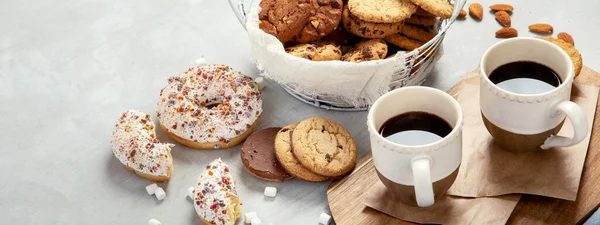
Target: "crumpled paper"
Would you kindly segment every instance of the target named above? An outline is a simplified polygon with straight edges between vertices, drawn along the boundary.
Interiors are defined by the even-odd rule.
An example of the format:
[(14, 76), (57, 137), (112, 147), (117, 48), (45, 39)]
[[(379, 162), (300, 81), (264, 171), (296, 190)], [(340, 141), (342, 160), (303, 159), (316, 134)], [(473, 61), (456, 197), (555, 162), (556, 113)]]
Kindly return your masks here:
[(363, 203), (367, 206), (391, 216), (399, 219), (412, 222), (428, 224), (463, 225), (499, 224), (506, 224), (513, 210), (516, 206), (521, 196), (520, 194), (507, 195), (496, 197), (466, 198), (446, 195), (437, 201), (434, 205), (425, 208), (404, 204), (402, 201), (395, 199), (385, 186), (379, 180), (369, 191)]
[[(584, 111), (588, 119), (589, 127), (588, 136), (580, 143), (574, 146), (562, 148), (558, 148), (530, 153), (514, 153), (506, 151), (495, 145), (491, 136), (483, 124), (479, 106), (479, 85), (464, 84), (460, 92), (458, 99), (464, 114), (463, 141), (463, 157), (458, 176), (452, 187), (448, 190), (447, 194), (466, 197), (496, 196), (515, 193), (538, 195), (574, 201), (576, 198), (584, 163), (588, 148), (599, 91), (599, 87), (575, 84), (572, 89), (572, 95), (571, 100), (578, 104)], [(570, 121), (567, 118), (559, 134), (570, 137), (573, 133)]]

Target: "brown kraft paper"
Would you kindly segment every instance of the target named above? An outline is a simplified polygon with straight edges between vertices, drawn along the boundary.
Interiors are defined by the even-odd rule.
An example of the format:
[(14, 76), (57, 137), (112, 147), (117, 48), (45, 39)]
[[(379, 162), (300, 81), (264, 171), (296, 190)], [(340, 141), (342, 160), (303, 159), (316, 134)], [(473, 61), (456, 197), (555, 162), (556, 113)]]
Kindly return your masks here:
[(385, 186), (379, 180), (377, 183), (370, 188), (365, 198), (363, 203), (367, 206), (393, 217), (403, 220), (418, 223), (430, 224), (465, 225), (496, 224), (505, 224), (522, 195), (517, 194), (494, 197), (470, 198), (466, 198), (446, 195), (436, 201), (434, 205), (424, 208), (408, 205), (399, 200), (395, 199)]
[[(461, 90), (458, 100), (462, 107), (464, 115), (463, 140), (463, 156), (458, 176), (452, 187), (448, 190), (447, 194), (464, 197), (476, 197), (497, 196), (516, 193), (538, 195), (574, 201), (576, 198), (589, 143), (598, 97), (599, 87), (574, 84), (571, 100), (579, 105), (587, 116), (589, 127), (588, 136), (580, 143), (572, 147), (557, 148), (530, 153), (514, 153), (503, 150), (495, 145), (492, 138), (483, 123), (479, 106), (479, 85), (465, 84)], [(559, 134), (564, 136), (571, 137), (573, 133), (571, 124), (567, 117)]]

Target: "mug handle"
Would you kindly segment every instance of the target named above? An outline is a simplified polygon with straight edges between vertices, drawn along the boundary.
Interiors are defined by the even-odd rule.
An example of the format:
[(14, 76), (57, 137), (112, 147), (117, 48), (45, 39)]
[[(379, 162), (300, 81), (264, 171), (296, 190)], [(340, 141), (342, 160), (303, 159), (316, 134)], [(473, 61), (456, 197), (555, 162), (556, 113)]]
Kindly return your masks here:
[(425, 156), (413, 158), (411, 163), (414, 182), (414, 186), (416, 202), (419, 207), (426, 207), (430, 206), (434, 204), (434, 197), (433, 186), (431, 180), (431, 158)]
[(574, 134), (572, 138), (561, 136), (555, 135), (551, 135), (544, 143), (540, 148), (543, 149), (549, 149), (555, 147), (566, 147), (574, 145), (579, 143), (584, 140), (587, 134), (589, 128), (586, 116), (581, 107), (573, 102), (569, 101), (565, 101), (560, 103), (555, 106), (553, 112), (557, 113), (560, 112), (564, 112), (571, 122), (573, 127)]

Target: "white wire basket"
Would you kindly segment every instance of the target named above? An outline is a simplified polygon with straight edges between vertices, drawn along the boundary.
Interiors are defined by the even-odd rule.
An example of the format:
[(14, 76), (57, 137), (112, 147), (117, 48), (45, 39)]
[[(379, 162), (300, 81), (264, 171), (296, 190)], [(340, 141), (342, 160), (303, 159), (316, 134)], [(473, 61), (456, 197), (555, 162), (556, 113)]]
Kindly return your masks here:
[[(449, 2), (456, 6), (451, 19), (440, 19), (434, 27), (437, 32), (434, 38), (413, 51), (399, 51), (394, 59), (386, 59), (357, 63), (333, 61), (323, 62), (315, 62), (311, 61), (288, 63), (292, 60), (305, 60), (303, 59), (281, 59), (286, 57), (294, 58), (294, 56), (271, 57), (267, 63), (264, 59), (255, 59), (258, 66), (264, 76), (279, 83), (288, 93), (301, 101), (314, 106), (330, 110), (347, 111), (363, 111), (368, 109), (369, 105), (386, 92), (398, 88), (408, 86), (421, 85), (426, 79), (432, 70), (437, 60), (442, 54), (442, 42), (446, 32), (456, 19), (467, 0), (457, 0)], [(323, 93), (323, 84), (318, 82), (298, 84), (299, 82), (288, 81), (280, 74), (289, 72), (275, 69), (270, 70), (269, 66), (285, 64), (290, 66), (289, 70), (308, 68), (313, 62), (320, 68), (326, 70), (336, 71), (340, 63), (346, 63), (348, 68), (354, 66), (359, 69), (366, 64), (370, 64), (373, 75), (376, 79), (370, 79), (364, 82), (368, 83), (374, 80), (384, 80), (385, 84), (375, 93), (360, 93), (351, 97), (343, 96), (342, 91)], [(256, 16), (249, 13), (258, 14), (258, 10), (249, 10), (258, 7), (259, 0), (229, 0), (230, 5), (241, 24), (247, 29), (247, 25), (249, 16)], [(378, 67), (391, 63), (398, 65), (393, 65), (391, 70), (378, 71)], [(319, 91), (314, 90), (312, 83), (321, 85)], [(348, 75), (342, 72), (331, 75), (339, 77)], [(331, 90), (338, 90), (335, 83), (330, 83)], [(260, 49), (268, 54), (273, 50), (266, 50)], [(259, 54), (254, 54), (254, 58), (260, 58)], [(333, 79), (333, 77), (326, 77), (322, 79)]]

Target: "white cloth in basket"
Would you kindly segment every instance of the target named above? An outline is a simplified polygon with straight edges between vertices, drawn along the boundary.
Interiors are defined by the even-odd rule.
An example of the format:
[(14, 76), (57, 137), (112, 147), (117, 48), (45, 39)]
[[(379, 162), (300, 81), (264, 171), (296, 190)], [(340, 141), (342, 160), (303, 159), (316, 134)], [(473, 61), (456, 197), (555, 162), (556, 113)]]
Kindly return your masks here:
[(392, 74), (404, 74), (407, 55), (400, 51), (395, 57), (389, 59), (357, 63), (338, 61), (312, 61), (287, 54), (282, 43), (273, 36), (262, 31), (259, 27), (258, 13), (262, 10), (258, 5), (254, 5), (247, 16), (246, 28), (252, 45), (251, 53), (259, 70), (263, 73), (262, 75), (275, 81), (282, 85), (288, 85), (293, 86), (295, 90), (304, 94), (314, 96), (334, 96), (355, 106), (369, 105), (382, 95), (389, 91)]

